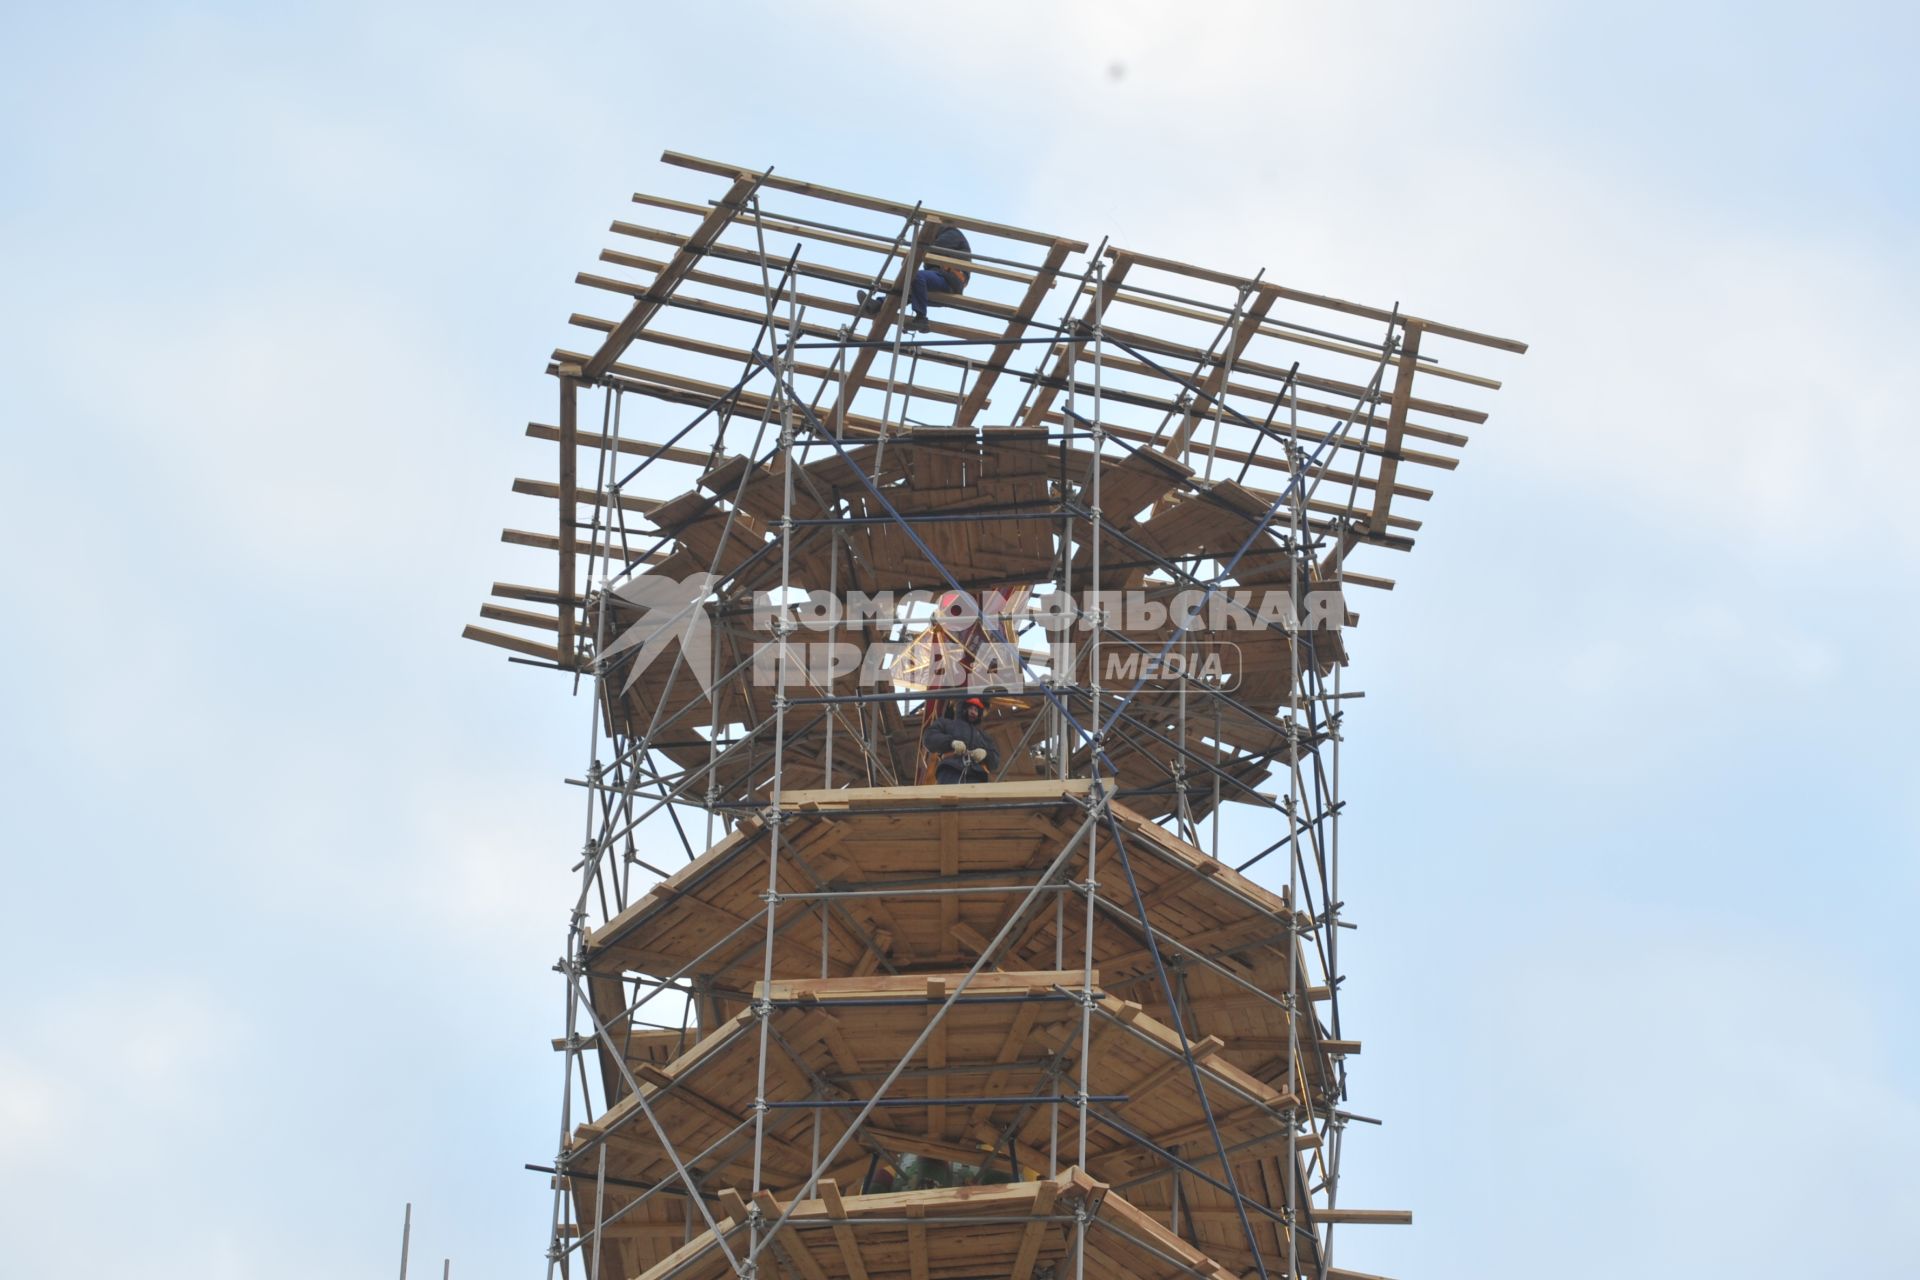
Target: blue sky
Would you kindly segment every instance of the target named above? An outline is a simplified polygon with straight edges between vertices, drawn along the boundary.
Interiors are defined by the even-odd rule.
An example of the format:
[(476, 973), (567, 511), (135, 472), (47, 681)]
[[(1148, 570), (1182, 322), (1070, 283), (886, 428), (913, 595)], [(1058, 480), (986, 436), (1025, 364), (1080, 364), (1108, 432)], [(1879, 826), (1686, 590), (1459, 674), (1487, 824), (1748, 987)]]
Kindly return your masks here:
[(587, 714), (554, 681), (456, 637), (509, 557), (496, 531), (546, 516), (506, 486), (547, 461), (519, 432), (552, 408), (543, 362), (631, 191), (704, 194), (655, 162), (668, 147), (1250, 272), (1530, 339), (1389, 595), (1367, 601), (1350, 680), (1364, 688), (1347, 755), (1348, 1022), (1362, 1038), (1354, 1105), (1390, 1123), (1354, 1136), (1342, 1202), (1415, 1209), (1416, 1226), (1342, 1231), (1341, 1263), (1398, 1277), (1910, 1274), (1920, 1223), (1920, 943), (1912, 494), (1919, 445), (1904, 388), (1916, 331), (1915, 16), (1891, 5), (1481, 5), (1462, 12), (1398, 5), (972, 7), (16, 6), (0, 18), (0, 473), (8, 564), (0, 1015), (0, 1254), (10, 1275), (84, 1262), (128, 1276), (331, 1276), (392, 1267), (402, 1202), (416, 1203), (416, 1265), (452, 1256), (456, 1276), (525, 1276), (541, 1264), (547, 1196), (533, 1173), (557, 1136), (559, 952)]

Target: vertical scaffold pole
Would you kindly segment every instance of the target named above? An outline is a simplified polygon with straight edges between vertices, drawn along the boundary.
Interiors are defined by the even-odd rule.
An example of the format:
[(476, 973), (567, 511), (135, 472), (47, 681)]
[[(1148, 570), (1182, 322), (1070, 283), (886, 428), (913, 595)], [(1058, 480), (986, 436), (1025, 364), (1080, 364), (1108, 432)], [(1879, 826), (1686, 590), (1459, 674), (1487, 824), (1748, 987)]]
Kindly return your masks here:
[[(1289, 911), (1286, 956), (1288, 965), (1287, 1030), (1287, 1091), (1296, 1109), (1301, 1103), (1305, 1082), (1299, 1066), (1301, 931), (1298, 918), (1302, 873), (1301, 834), (1305, 827), (1301, 820), (1302, 797), (1300, 764), (1299, 705), (1303, 698), (1300, 651), (1301, 564), (1312, 555), (1305, 541), (1304, 514), (1305, 475), (1302, 471), (1288, 487), (1290, 502), (1289, 608), (1288, 612), (1290, 672), (1288, 689), (1289, 781), (1288, 818), (1291, 830), (1287, 903)], [(1286, 1259), (1288, 1280), (1298, 1278), (1299, 1160), (1289, 1143), (1287, 1149), (1286, 1202), (1283, 1214), (1287, 1242)], [(1296, 391), (1290, 404), (1289, 427), (1290, 470), (1300, 467)], [(1290, 1118), (1289, 1137), (1298, 1129), (1298, 1120)]]
[[(788, 343), (782, 357), (783, 368), (778, 393), (781, 402), (780, 457), (782, 461), (782, 512), (779, 524), (781, 551), (780, 602), (775, 612), (775, 719), (770, 804), (767, 817), (770, 830), (762, 967), (763, 986), (753, 1002), (759, 1031), (756, 1081), (749, 1246), (742, 1268), (743, 1275), (753, 1274), (761, 1242), (760, 1192), (764, 1189), (764, 1156), (768, 1110), (767, 1083), (771, 1025), (770, 1000), (777, 929), (786, 735), (789, 639), (792, 629), (789, 598), (792, 576), (795, 417), (792, 403), (794, 344)], [(789, 275), (790, 332), (799, 333), (798, 289)]]
[[(1102, 575), (1102, 542), (1101, 483), (1104, 440), (1101, 327), (1097, 316), (1094, 331), (1094, 385), (1089, 534), (1091, 541), (1089, 592), (1093, 602), (1090, 646), (1091, 739), (1088, 752), (1093, 828), (1089, 835), (1085, 879), (1086, 914), (1084, 919), (1082, 1012), (1077, 1167), (1085, 1169), (1087, 1154), (1093, 967), (1093, 932), (1098, 891), (1097, 868), (1100, 820), (1108, 808), (1099, 766), (1103, 756), (1101, 714), (1100, 635), (1106, 623)], [(1075, 1209), (1076, 1232), (1075, 1255), (1076, 1280), (1084, 1280), (1088, 1210), (1083, 1199)], [(1097, 259), (1094, 266), (1095, 298), (1099, 298), (1105, 263)], [(1068, 386), (1074, 383), (1078, 349), (1072, 349), (1069, 364)]]

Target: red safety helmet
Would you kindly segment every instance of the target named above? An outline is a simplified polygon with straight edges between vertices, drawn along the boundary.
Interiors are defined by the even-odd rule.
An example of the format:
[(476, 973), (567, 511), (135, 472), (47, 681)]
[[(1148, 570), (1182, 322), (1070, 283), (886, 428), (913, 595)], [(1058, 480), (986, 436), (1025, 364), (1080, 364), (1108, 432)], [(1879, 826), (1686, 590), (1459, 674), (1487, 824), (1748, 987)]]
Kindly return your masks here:
[(963, 709), (969, 707), (977, 707), (983, 715), (988, 705), (987, 699), (980, 696), (973, 696), (966, 699), (963, 704)]

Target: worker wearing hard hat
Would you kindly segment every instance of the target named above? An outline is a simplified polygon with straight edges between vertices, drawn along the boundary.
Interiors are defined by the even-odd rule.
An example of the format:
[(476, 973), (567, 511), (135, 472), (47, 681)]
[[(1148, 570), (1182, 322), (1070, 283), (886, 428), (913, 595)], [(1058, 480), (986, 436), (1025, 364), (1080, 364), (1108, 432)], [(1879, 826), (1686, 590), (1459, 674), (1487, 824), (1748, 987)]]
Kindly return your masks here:
[(939, 757), (936, 772), (936, 781), (941, 784), (988, 782), (999, 765), (999, 751), (981, 725), (987, 709), (987, 699), (982, 696), (970, 696), (961, 704), (959, 717), (943, 716), (932, 719), (922, 737), (927, 750)]

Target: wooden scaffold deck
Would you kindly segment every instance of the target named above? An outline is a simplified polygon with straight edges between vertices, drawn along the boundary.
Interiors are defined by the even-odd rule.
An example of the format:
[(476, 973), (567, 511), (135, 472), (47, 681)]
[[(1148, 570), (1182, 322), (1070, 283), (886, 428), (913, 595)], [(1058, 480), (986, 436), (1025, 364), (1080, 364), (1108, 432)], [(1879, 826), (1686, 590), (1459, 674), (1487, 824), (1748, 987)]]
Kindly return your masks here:
[[(1340, 772), (1353, 594), (1394, 584), (1348, 560), (1411, 550), (1433, 474), (1453, 469), (1498, 380), (1452, 363), (1460, 353), (1523, 353), (1516, 341), (1277, 283), (668, 152), (682, 180), (720, 184), (709, 200), (635, 195), (659, 227), (618, 220), (601, 270), (577, 278), (612, 307), (571, 317), (588, 340), (552, 352), (559, 415), (526, 428), (552, 472), (513, 483), (549, 515), (502, 538), (545, 568), (495, 589), (468, 634), (592, 693), (587, 833), (568, 919), (561, 1140), (553, 1159), (549, 1275), (659, 1279), (908, 1280), (1332, 1276), (1336, 1226), (1410, 1221), (1410, 1214), (1339, 1203), (1352, 1056), (1341, 1018)], [(983, 693), (979, 782), (936, 785), (927, 724)], [(930, 266), (937, 276), (924, 332), (903, 324), (909, 281)]]

